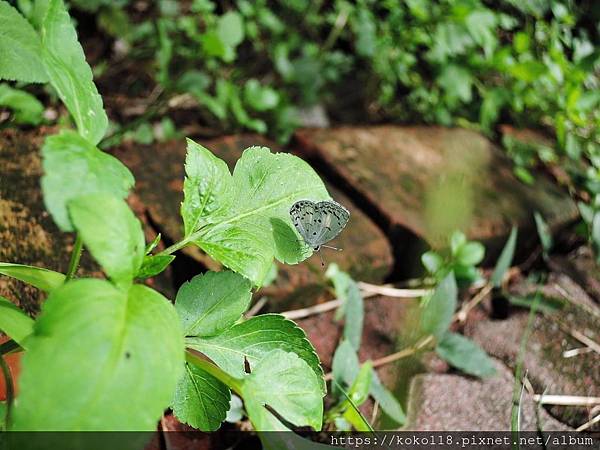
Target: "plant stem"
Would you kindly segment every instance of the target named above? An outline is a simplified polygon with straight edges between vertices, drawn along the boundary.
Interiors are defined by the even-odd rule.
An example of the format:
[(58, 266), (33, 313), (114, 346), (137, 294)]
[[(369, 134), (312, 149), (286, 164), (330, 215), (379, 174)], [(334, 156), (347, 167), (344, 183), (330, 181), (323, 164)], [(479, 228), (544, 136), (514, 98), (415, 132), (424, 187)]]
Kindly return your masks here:
[(157, 252), (156, 256), (161, 255), (169, 255), (180, 249), (184, 247), (196, 238), (196, 234), (192, 234), (186, 238), (182, 239), (181, 241), (177, 242), (158, 253)]
[(76, 238), (70, 260), (68, 270), (66, 275), (65, 282), (66, 282), (73, 278), (77, 270), (82, 252), (83, 241), (79, 233), (77, 233)]
[(242, 394), (242, 380), (232, 377), (212, 362), (202, 358), (190, 349), (186, 349), (186, 361), (204, 370), (211, 375), (218, 379), (225, 384), (237, 394), (241, 396)]
[(0, 364), (5, 382), (6, 388), (6, 396), (7, 406), (5, 418), (5, 430), (8, 430), (9, 427), (11, 410), (14, 398), (14, 385), (11, 372), (9, 367), (4, 358), (0, 355)]

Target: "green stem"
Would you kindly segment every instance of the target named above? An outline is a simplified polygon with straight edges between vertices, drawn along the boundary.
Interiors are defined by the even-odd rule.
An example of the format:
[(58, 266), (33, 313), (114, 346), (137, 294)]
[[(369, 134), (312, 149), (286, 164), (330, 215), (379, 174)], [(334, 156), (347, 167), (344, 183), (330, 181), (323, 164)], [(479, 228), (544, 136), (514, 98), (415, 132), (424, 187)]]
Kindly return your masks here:
[(70, 260), (68, 270), (66, 275), (65, 282), (66, 282), (73, 278), (78, 267), (82, 252), (83, 242), (81, 237), (79, 233), (77, 233), (76, 238)]
[(190, 238), (185, 238), (178, 242), (177, 242), (158, 253), (157, 252), (156, 256), (161, 255), (169, 255), (182, 248), (186, 246), (191, 240), (191, 235)]
[(5, 380), (6, 390), (6, 397), (7, 405), (5, 419), (5, 430), (8, 430), (10, 421), (10, 416), (13, 402), (14, 398), (14, 385), (12, 375), (9, 367), (4, 358), (0, 355), (0, 364), (3, 374)]
[(194, 353), (190, 349), (186, 349), (186, 361), (204, 370), (211, 375), (218, 379), (225, 384), (238, 395), (242, 396), (242, 380), (232, 377), (212, 362), (202, 358)]

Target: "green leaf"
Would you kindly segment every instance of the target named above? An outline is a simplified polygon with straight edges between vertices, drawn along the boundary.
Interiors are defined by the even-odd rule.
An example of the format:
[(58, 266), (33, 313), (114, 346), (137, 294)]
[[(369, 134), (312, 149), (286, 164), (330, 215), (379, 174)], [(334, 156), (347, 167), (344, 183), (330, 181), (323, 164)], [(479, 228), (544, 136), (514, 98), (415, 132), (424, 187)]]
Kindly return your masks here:
[(516, 246), (518, 231), (517, 227), (513, 226), (508, 239), (499, 257), (494, 270), (490, 279), (490, 283), (495, 287), (500, 287), (505, 273), (511, 266)]
[(219, 367), (230, 375), (237, 378), (243, 378), (245, 374), (245, 358), (249, 362), (251, 369), (272, 350), (279, 349), (297, 354), (306, 361), (321, 381), (322, 390), (325, 391), (325, 384), (323, 380), (323, 371), (318, 357), (313, 347), (306, 337), (305, 332), (293, 322), (277, 314), (264, 314), (237, 324), (218, 335), (211, 337), (189, 337), (185, 339), (188, 346), (203, 353), (216, 363)]
[(175, 255), (145, 255), (143, 258), (142, 264), (136, 275), (136, 278), (143, 279), (153, 277), (159, 274), (165, 270), (171, 263), (175, 259)]
[(102, 100), (93, 81), (93, 74), (85, 59), (85, 55), (82, 48), (77, 39), (76, 31), (66, 10), (62, 0), (50, 0), (41, 28), (42, 44), (42, 61), (51, 83), (73, 117), (81, 136), (93, 144), (97, 144), (105, 134), (108, 124), (108, 119), (103, 107)]
[(231, 393), (228, 387), (216, 378), (200, 368), (186, 361), (185, 371), (177, 386), (172, 406), (174, 414), (180, 421), (200, 430), (208, 432), (217, 430), (225, 419), (230, 406)]
[(0, 331), (3, 332), (23, 347), (23, 343), (26, 337), (32, 333), (34, 321), (20, 309), (7, 299), (1, 296), (0, 297)]
[(395, 397), (381, 382), (374, 369), (370, 389), (370, 393), (374, 400), (378, 402), (383, 411), (398, 424), (403, 425), (406, 421), (406, 416), (402, 407), (398, 400)]
[(274, 89), (268, 86), (262, 86), (258, 80), (254, 79), (249, 79), (244, 86), (244, 99), (255, 111), (265, 111), (273, 109), (278, 105), (280, 98), (279, 93)]
[(187, 178), (184, 186), (185, 198), (182, 207), (186, 233), (192, 233), (190, 239), (214, 259), (251, 280), (254, 285), (260, 285), (270, 270), (273, 256), (282, 262), (294, 264), (310, 256), (311, 252), (301, 243), (289, 216), (289, 209), (293, 203), (301, 199), (324, 200), (330, 198), (320, 178), (307, 163), (292, 155), (280, 153), (272, 154), (267, 148), (255, 147), (247, 149), (237, 163), (232, 177), (227, 174), (225, 164), (205, 150), (190, 142), (187, 150), (193, 153), (186, 165)]
[(177, 293), (175, 307), (179, 315), (185, 336), (198, 336), (203, 337), (216, 335), (228, 328), (241, 318), (242, 314), (247, 310), (251, 300), (251, 283), (240, 275), (230, 271), (210, 272), (198, 275), (182, 285)]
[(42, 149), (44, 174), (42, 178), (42, 184), (45, 206), (52, 215), (54, 220), (62, 231), (73, 231), (74, 229), (70, 221), (67, 210), (67, 202), (75, 197), (95, 193), (109, 193), (120, 198), (125, 198), (135, 182), (130, 172), (119, 160), (99, 150), (73, 131), (64, 131), (57, 135), (53, 135), (47, 138)]
[(461, 246), (456, 255), (457, 261), (461, 264), (467, 266), (474, 266), (480, 263), (483, 259), (485, 252), (485, 247), (481, 243), (477, 242), (469, 242), (462, 246)]
[(266, 404), (273, 409), (287, 421), (297, 426), (309, 426), (317, 431), (321, 430), (323, 411), (321, 381), (309, 365), (295, 353), (286, 352), (280, 349), (275, 349), (267, 354), (254, 368), (251, 374), (245, 378), (242, 387), (242, 395), (244, 399), (248, 416), (255, 428), (261, 431), (284, 431), (288, 428), (265, 407)]
[(235, 47), (243, 41), (244, 37), (244, 26), (242, 16), (238, 13), (234, 11), (229, 11), (220, 17), (217, 24), (217, 34), (221, 42), (225, 45), (231, 47)]
[(429, 273), (434, 274), (438, 272), (443, 265), (444, 261), (442, 256), (437, 253), (433, 251), (426, 251), (421, 257), (421, 261), (423, 265)]
[(44, 108), (41, 102), (34, 96), (23, 90), (13, 88), (3, 82), (0, 86), (0, 105), (8, 108), (14, 111), (14, 121), (19, 124), (26, 124), (37, 125), (42, 121)]
[(454, 231), (450, 238), (450, 243), (451, 255), (456, 256), (461, 247), (467, 243), (467, 239), (464, 233), (460, 231)]
[(0, 79), (17, 80), (27, 82), (38, 82), (43, 83), (49, 80), (40, 58), (41, 50), (41, 45), (39, 36), (30, 24), (18, 11), (5, 1), (0, 1)]
[(373, 374), (373, 369), (371, 361), (368, 361), (361, 366), (360, 370), (347, 394), (345, 394), (346, 399), (342, 407), (345, 409), (343, 417), (358, 431), (374, 431), (368, 421), (358, 409), (368, 398)]
[(144, 236), (141, 224), (129, 208), (125, 201), (108, 194), (99, 193), (87, 195), (75, 198), (69, 202), (68, 207), (73, 224), (82, 238), (85, 245), (103, 268), (105, 272), (117, 285), (128, 285), (140, 269), (144, 256), (145, 247)]
[(353, 403), (357, 407), (363, 404), (367, 399), (370, 391), (373, 369), (371, 361), (368, 361), (362, 365), (351, 386), (348, 392), (348, 396)]
[(447, 332), (437, 345), (436, 350), (437, 354), (451, 365), (470, 375), (481, 377), (492, 376), (495, 372), (495, 367), (491, 359), (484, 350), (483, 350), (473, 341), (459, 334), (455, 333)]
[(130, 430), (151, 431), (155, 429), (156, 422), (170, 402), (183, 368), (184, 347), (178, 319), (173, 306), (160, 294), (145, 286), (133, 285), (128, 293), (118, 289), (106, 281), (95, 279), (79, 279), (65, 284), (50, 294), (34, 327), (34, 333), (27, 341), (29, 347), (23, 358), (20, 379), (20, 393), (15, 404), (13, 419), (13, 430)]
[(0, 274), (6, 275), (24, 282), (33, 286), (43, 291), (48, 292), (62, 285), (65, 278), (64, 274), (46, 269), (32, 266), (17, 264), (0, 262)]
[(546, 256), (551, 249), (553, 245), (553, 240), (551, 232), (549, 227), (539, 212), (535, 210), (534, 216), (537, 232), (541, 242), (543, 251)]
[(181, 213), (184, 224), (185, 236), (189, 236), (203, 226), (210, 217), (220, 209), (227, 208), (232, 200), (230, 194), (232, 187), (231, 175), (225, 162), (215, 156), (207, 149), (187, 138), (187, 153), (185, 165), (186, 177), (184, 181), (184, 200), (181, 206)]
[(458, 99), (464, 102), (470, 102), (472, 97), (472, 91), (473, 77), (469, 71), (463, 67), (453, 64), (447, 64), (442, 70), (442, 72), (438, 78), (438, 83), (444, 90), (448, 98), (452, 100)]
[(439, 339), (447, 330), (452, 321), (452, 317), (457, 305), (457, 287), (453, 272), (451, 272), (440, 282), (433, 294), (426, 303), (421, 316), (421, 328), (424, 333), (433, 335)]

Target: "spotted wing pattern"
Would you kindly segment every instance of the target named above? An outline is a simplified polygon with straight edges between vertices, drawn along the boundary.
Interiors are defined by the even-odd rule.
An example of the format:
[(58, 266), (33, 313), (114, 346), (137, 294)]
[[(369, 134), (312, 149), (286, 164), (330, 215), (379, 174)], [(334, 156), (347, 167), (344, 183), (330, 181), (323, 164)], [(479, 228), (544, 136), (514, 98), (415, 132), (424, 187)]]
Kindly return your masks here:
[(302, 237), (307, 245), (313, 248), (317, 248), (336, 237), (347, 224), (350, 215), (347, 209), (335, 202), (331, 201), (322, 201), (317, 203), (307, 200), (302, 200), (295, 203), (290, 210), (290, 215), (295, 226), (298, 232)]

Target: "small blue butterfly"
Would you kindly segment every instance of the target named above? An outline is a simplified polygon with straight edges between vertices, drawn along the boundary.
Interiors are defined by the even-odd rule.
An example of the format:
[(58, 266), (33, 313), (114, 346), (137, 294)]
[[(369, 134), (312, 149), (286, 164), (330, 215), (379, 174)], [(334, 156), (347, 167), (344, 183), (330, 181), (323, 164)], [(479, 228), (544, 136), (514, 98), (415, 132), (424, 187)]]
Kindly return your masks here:
[(348, 222), (350, 215), (349, 211), (341, 205), (333, 201), (327, 201), (313, 202), (309, 200), (300, 200), (292, 205), (290, 212), (291, 219), (296, 229), (306, 244), (311, 247), (314, 251), (319, 251), (321, 247), (330, 248), (336, 250), (341, 250), (324, 244), (335, 238), (341, 232)]

